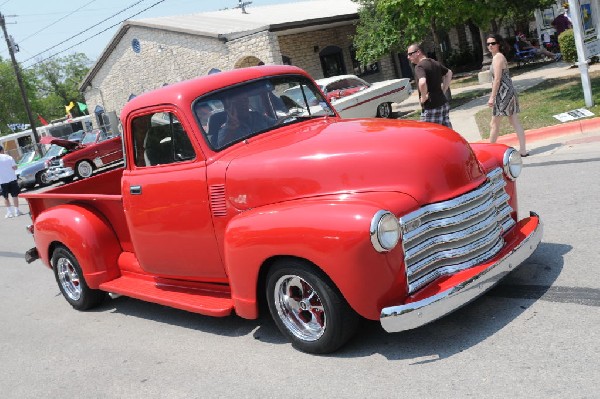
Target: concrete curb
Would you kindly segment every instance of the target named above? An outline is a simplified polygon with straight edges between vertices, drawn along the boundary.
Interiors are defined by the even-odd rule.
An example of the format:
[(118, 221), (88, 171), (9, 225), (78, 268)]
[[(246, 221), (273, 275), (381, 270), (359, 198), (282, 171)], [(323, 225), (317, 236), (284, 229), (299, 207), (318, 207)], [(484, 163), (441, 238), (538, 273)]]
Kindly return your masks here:
[[(564, 123), (559, 125), (555, 125), (542, 128), (526, 130), (525, 133), (527, 143), (535, 142), (559, 137), (600, 131), (600, 117), (596, 117), (594, 118), (586, 119)], [(516, 133), (500, 136), (496, 142), (512, 146), (518, 145), (518, 139)], [(488, 142), (488, 140), (481, 140), (480, 142)]]

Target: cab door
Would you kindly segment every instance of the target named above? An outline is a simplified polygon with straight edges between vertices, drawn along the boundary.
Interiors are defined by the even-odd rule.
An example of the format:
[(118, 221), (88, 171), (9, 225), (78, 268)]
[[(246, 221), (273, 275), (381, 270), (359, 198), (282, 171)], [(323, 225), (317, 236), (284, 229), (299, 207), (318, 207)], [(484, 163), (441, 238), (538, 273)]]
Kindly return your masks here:
[(188, 133), (190, 131), (174, 111), (161, 111), (138, 116), (131, 121), (133, 128), (127, 130), (132, 137), (126, 137), (129, 165), (124, 172), (122, 182), (123, 201), (133, 247), (141, 267), (147, 272), (165, 277), (214, 282), (226, 282), (226, 276), (214, 232), (208, 198), (205, 161), (198, 145)]

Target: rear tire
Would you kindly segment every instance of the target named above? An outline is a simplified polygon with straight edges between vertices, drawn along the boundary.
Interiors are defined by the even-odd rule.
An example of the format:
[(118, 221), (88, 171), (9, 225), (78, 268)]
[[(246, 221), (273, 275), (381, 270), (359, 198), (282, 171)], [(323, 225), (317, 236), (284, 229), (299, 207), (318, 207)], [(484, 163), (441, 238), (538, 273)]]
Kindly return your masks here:
[(83, 273), (77, 260), (73, 254), (65, 246), (60, 246), (54, 250), (52, 257), (52, 265), (57, 283), (62, 294), (72, 307), (78, 310), (86, 310), (97, 306), (105, 300), (106, 296), (105, 291), (90, 289), (85, 281)]
[(93, 164), (89, 161), (87, 160), (83, 160), (77, 163), (75, 171), (78, 178), (82, 179), (90, 177), (93, 174), (94, 168)]
[(377, 116), (383, 118), (390, 118), (392, 114), (392, 108), (391, 103), (387, 102), (385, 103), (381, 103), (377, 108)]
[(286, 259), (276, 263), (268, 274), (266, 291), (269, 310), (278, 328), (291, 342), (295, 348), (305, 352), (319, 354), (330, 353), (340, 348), (353, 336), (357, 329), (360, 318), (350, 307), (334, 285), (325, 274), (306, 262), (295, 259)]

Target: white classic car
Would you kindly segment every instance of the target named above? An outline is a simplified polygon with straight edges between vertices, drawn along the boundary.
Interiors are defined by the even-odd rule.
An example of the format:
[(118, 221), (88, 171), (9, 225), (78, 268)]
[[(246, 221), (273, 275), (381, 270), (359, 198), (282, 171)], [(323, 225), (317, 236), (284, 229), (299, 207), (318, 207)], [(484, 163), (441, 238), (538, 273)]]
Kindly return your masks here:
[(317, 83), (339, 114), (345, 118), (372, 117), (376, 116), (378, 117), (389, 118), (392, 114), (392, 103), (399, 103), (407, 99), (413, 91), (408, 78), (406, 78), (383, 81), (381, 82), (369, 83), (354, 75), (340, 75), (332, 77), (316, 80)]

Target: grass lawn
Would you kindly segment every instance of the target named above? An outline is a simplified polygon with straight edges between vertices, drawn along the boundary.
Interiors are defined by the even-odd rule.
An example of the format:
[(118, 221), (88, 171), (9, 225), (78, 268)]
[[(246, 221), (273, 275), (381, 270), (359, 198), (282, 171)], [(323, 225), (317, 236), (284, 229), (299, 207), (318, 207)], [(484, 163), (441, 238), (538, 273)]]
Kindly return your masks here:
[[(572, 76), (572, 77), (549, 79), (531, 88), (520, 93), (518, 97), (521, 111), (518, 117), (525, 130), (561, 124), (553, 115), (585, 107), (582, 85), (580, 76)], [(596, 105), (588, 109), (597, 116), (600, 115), (600, 72), (594, 72), (590, 74), (593, 101)], [(489, 125), (491, 118), (491, 109), (483, 109), (476, 114), (476, 121), (483, 138), (489, 138)], [(500, 135), (515, 133), (507, 118), (502, 118), (500, 130)]]

